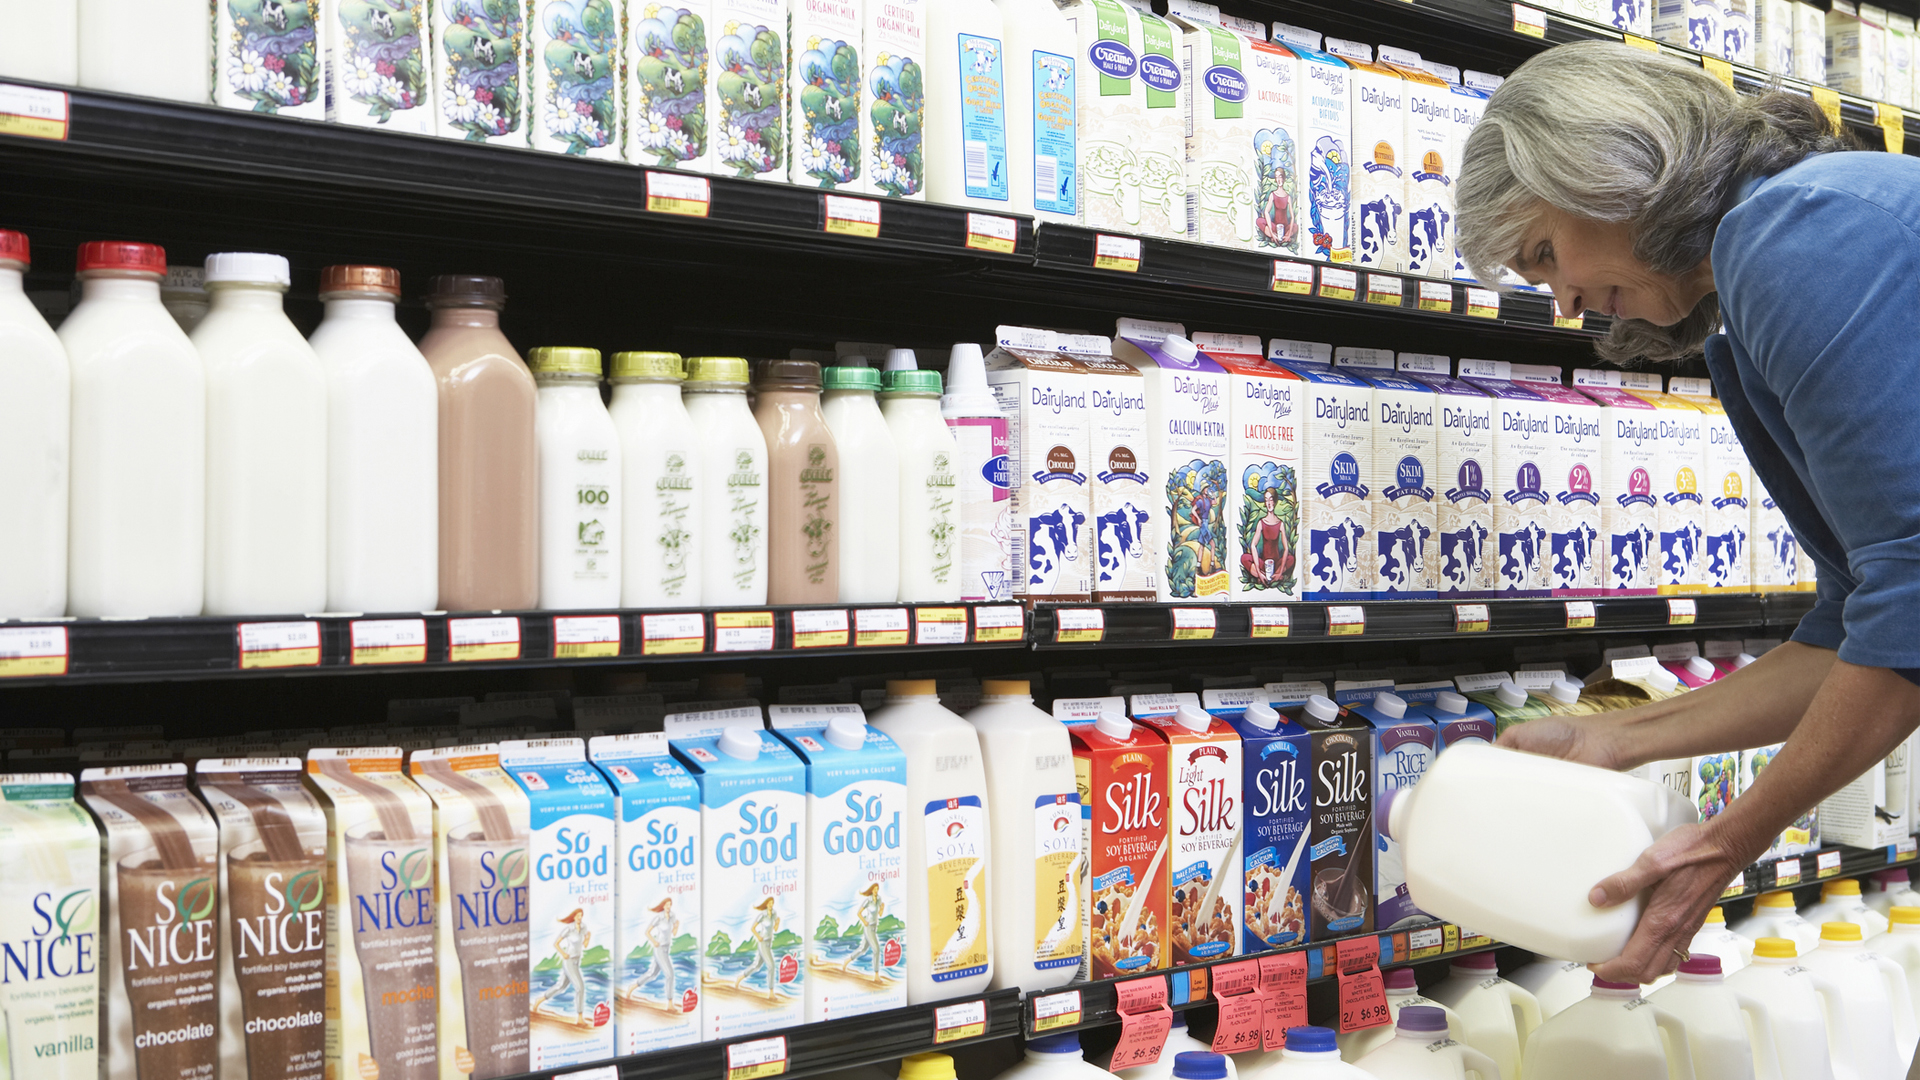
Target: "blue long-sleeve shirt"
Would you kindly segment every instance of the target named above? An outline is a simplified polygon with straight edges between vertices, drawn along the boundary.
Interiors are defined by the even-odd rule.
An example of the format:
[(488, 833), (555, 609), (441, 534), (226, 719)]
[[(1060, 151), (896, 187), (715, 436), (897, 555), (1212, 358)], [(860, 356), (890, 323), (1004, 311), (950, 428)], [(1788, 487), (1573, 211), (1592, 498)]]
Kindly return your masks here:
[(1851, 664), (1891, 668), (1920, 683), (1920, 158), (1877, 152), (1844, 152), (1812, 157), (1772, 177), (1747, 182), (1716, 232), (1711, 259), (1726, 331), (1706, 342), (1706, 362), (1755, 470), (1791, 525), (1801, 551), (1817, 563), (1817, 603), (1793, 634), (1793, 640), (1832, 649)]

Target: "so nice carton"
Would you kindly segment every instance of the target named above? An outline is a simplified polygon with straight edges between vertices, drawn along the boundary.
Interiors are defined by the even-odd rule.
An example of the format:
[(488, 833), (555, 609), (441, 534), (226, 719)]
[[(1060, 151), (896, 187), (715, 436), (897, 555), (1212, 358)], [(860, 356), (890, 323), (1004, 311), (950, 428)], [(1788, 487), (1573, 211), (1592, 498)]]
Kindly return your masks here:
[(0, 1001), (6, 1012), (8, 1042), (3, 1051), (10, 1075), (54, 1080), (97, 1080), (100, 1074), (99, 1021), (102, 904), (100, 894), (102, 841), (94, 823), (74, 800), (75, 780), (69, 773), (0, 774), (0, 857), (12, 871), (0, 877), (0, 961), (4, 961)]

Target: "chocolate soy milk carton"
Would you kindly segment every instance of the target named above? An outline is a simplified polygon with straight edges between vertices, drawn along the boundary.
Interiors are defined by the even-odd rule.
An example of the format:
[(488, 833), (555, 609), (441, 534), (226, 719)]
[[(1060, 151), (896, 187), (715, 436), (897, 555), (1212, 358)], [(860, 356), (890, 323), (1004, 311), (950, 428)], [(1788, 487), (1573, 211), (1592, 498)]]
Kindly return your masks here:
[(1232, 725), (1191, 703), (1179, 703), (1171, 712), (1136, 710), (1137, 719), (1155, 729), (1167, 741), (1171, 869), (1168, 919), (1172, 964), (1180, 965), (1234, 956), (1239, 947), (1243, 880), (1241, 820), (1244, 806), (1241, 738)]
[(1362, 718), (1318, 695), (1302, 705), (1281, 708), (1283, 716), (1310, 732), (1311, 761), (1310, 812), (1308, 858), (1310, 867), (1309, 920), (1310, 941), (1371, 932), (1374, 926), (1374, 845), (1371, 790), (1373, 769), (1370, 728)]
[(12, 773), (0, 775), (0, 857), (9, 871), (0, 877), (0, 1008), (4, 1008), (6, 1044), (0, 1054), (9, 1075), (44, 1080), (97, 1080), (102, 1075), (99, 1013), (102, 948), (100, 929), (104, 906), (100, 896), (102, 841), (94, 823), (74, 800), (74, 779), (69, 773)]
[(1363, 482), (1370, 488), (1375, 542), (1365, 545), (1375, 581), (1374, 596), (1383, 599), (1433, 599), (1438, 587), (1437, 531), (1438, 441), (1436, 395), (1426, 384), (1394, 373), (1395, 356), (1391, 350), (1340, 348), (1335, 353), (1335, 366), (1364, 379), (1372, 389), (1373, 451), (1363, 470)]
[(219, 864), (217, 826), (205, 807), (187, 787), (187, 766), (175, 763), (85, 769), (80, 776), (79, 796), (100, 822), (105, 836), (102, 862), (108, 930), (101, 955), (108, 1080), (154, 1077), (164, 1080), (213, 1080), (219, 1060)]
[(433, 810), (429, 797), (402, 773), (402, 750), (393, 746), (345, 748), (317, 747), (307, 751), (307, 780), (320, 794), (328, 825), (327, 923), (328, 977), (326, 1071), (331, 1077), (373, 1076), (380, 1080), (438, 1080), (437, 1042), (438, 985)]
[(1681, 397), (1662, 393), (1658, 374), (1650, 372), (1622, 372), (1622, 389), (1654, 407), (1659, 465), (1654, 475), (1653, 496), (1658, 500), (1657, 515), (1658, 550), (1655, 569), (1658, 594), (1665, 595), (1702, 593), (1706, 588), (1704, 503), (1700, 479), (1707, 472), (1706, 419), (1700, 410)]
[(196, 763), (196, 786), (218, 823), (220, 874), (220, 1080), (322, 1080), (325, 1070), (327, 989), (326, 950), (327, 827), (324, 810), (302, 782), (302, 762), (297, 757), (205, 758)]
[(1580, 597), (1601, 595), (1604, 558), (1599, 549), (1600, 510), (1599, 497), (1604, 460), (1601, 408), (1588, 397), (1561, 384), (1561, 369), (1554, 366), (1512, 364), (1510, 370), (1515, 382), (1523, 384), (1546, 402), (1542, 412), (1548, 417), (1551, 451), (1546, 472), (1547, 577), (1553, 596)]
[(1184, 599), (1226, 599), (1229, 588), (1226, 524), (1228, 431), (1225, 370), (1187, 338), (1182, 324), (1120, 318), (1114, 343), (1115, 357), (1141, 372), (1145, 385), (1148, 453), (1163, 481), (1147, 524), (1146, 556), (1161, 568), (1157, 598), (1162, 602)]
[(1079, 976), (1081, 980), (1111, 978), (1162, 969), (1169, 965), (1170, 851), (1167, 742), (1147, 726), (1133, 723), (1117, 712), (1102, 712), (1095, 721), (1069, 724), (1083, 824), (1083, 846), (1089, 860), (1084, 923), (1087, 944)]
[(481, 743), (414, 751), (408, 761), (409, 774), (435, 803), (435, 847), (440, 1004), (438, 1035), (441, 1080), (482, 1079), (523, 1073), (529, 1069), (528, 908), (531, 860), (527, 797), (500, 766), (498, 743)]
[(1675, 377), (1669, 380), (1669, 392), (1693, 405), (1703, 416), (1706, 467), (1701, 480), (1705, 581), (1710, 592), (1748, 592), (1753, 585), (1750, 493), (1753, 472), (1724, 407), (1713, 397), (1710, 380)]
[(1602, 408), (1600, 486), (1601, 534), (1599, 555), (1604, 559), (1600, 586), (1606, 595), (1654, 595), (1656, 585), (1658, 505), (1653, 493), (1653, 477), (1658, 467), (1658, 431), (1653, 407), (1643, 400), (1618, 388), (1620, 371), (1576, 369), (1573, 385)]
[(1497, 565), (1493, 552), (1494, 524), (1493, 495), (1486, 489), (1493, 455), (1493, 401), (1486, 394), (1470, 384), (1451, 377), (1451, 359), (1440, 355), (1398, 353), (1398, 372), (1430, 388), (1435, 396), (1437, 458), (1434, 483), (1436, 514), (1437, 595), (1442, 598), (1467, 599), (1494, 596), (1497, 584)]
[(1228, 503), (1223, 515), (1228, 533), (1229, 599), (1239, 602), (1299, 596), (1299, 413), (1305, 388), (1299, 376), (1263, 359), (1260, 338), (1250, 335), (1196, 333), (1193, 341), (1226, 370), (1229, 432), (1227, 463)]
[(1085, 367), (1056, 349), (1057, 336), (1045, 330), (1001, 325), (997, 332), (997, 347), (986, 357), (987, 381), (1008, 423), (1008, 458), (1011, 477), (1011, 538), (1013, 595), (1018, 599), (1085, 600), (1091, 597), (1093, 577), (1090, 474), (1091, 423)]
[(1546, 489), (1553, 450), (1549, 405), (1541, 396), (1510, 378), (1511, 365), (1504, 361), (1459, 360), (1459, 376), (1493, 398), (1494, 444), (1492, 482), (1498, 598), (1549, 596), (1549, 494)]
[(1138, 369), (1113, 357), (1113, 340), (1096, 335), (1055, 334), (1056, 349), (1080, 364), (1087, 389), (1090, 446), (1087, 466), (1094, 555), (1093, 600), (1104, 602), (1154, 602), (1164, 569), (1157, 560), (1149, 557), (1146, 545), (1158, 481), (1149, 442), (1146, 381)]
[(1301, 557), (1304, 564), (1302, 599), (1310, 600), (1363, 600), (1373, 598), (1375, 560), (1368, 555), (1376, 527), (1366, 472), (1373, 455), (1374, 435), (1372, 389), (1364, 380), (1331, 367), (1332, 347), (1326, 344), (1275, 339), (1269, 342), (1268, 359), (1304, 379), (1301, 427), (1300, 514)]

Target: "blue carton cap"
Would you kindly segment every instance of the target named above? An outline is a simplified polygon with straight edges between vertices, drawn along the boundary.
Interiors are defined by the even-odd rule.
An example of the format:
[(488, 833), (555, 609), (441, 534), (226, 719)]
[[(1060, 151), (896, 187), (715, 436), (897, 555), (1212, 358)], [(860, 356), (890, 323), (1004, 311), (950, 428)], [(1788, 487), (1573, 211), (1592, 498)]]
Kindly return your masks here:
[(1225, 1080), (1227, 1069), (1224, 1055), (1202, 1051), (1189, 1051), (1176, 1054), (1171, 1075), (1178, 1080)]

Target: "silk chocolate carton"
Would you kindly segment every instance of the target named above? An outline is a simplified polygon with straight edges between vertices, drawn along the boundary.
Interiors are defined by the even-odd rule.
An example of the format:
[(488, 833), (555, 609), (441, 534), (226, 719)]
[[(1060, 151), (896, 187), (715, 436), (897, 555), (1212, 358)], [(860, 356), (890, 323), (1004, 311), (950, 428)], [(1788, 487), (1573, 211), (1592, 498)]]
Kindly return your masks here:
[(1299, 375), (1263, 360), (1260, 338), (1250, 335), (1195, 333), (1194, 342), (1227, 372), (1228, 430), (1227, 478), (1228, 504), (1223, 514), (1228, 532), (1229, 600), (1244, 602), (1299, 596), (1299, 508), (1300, 426), (1305, 386)]
[(1551, 451), (1544, 479), (1547, 485), (1548, 579), (1552, 595), (1570, 597), (1598, 596), (1602, 590), (1604, 557), (1599, 550), (1600, 509), (1598, 492), (1604, 465), (1602, 409), (1589, 398), (1562, 384), (1560, 367), (1516, 364), (1510, 366), (1514, 382), (1524, 384), (1546, 403)]
[(1493, 397), (1494, 451), (1491, 491), (1495, 492), (1494, 517), (1498, 579), (1496, 595), (1502, 598), (1547, 596), (1550, 592), (1547, 476), (1552, 466), (1551, 406), (1529, 388), (1511, 380), (1507, 361), (1459, 360), (1460, 377)]
[(1441, 598), (1466, 599), (1489, 597), (1496, 593), (1498, 578), (1493, 546), (1494, 530), (1493, 494), (1486, 489), (1493, 462), (1493, 401), (1481, 390), (1450, 375), (1452, 361), (1443, 355), (1402, 353), (1397, 358), (1398, 373), (1430, 388), (1435, 396), (1436, 457), (1433, 483), (1437, 558), (1436, 593)]
[(1331, 345), (1273, 338), (1268, 347), (1268, 359), (1304, 380), (1300, 430), (1301, 462), (1299, 487), (1301, 554), (1304, 566), (1302, 598), (1308, 600), (1357, 600), (1373, 598), (1375, 560), (1368, 555), (1375, 529), (1373, 504), (1365, 474), (1372, 459), (1374, 439), (1372, 388), (1362, 379), (1331, 367)]
[(0, 774), (0, 855), (9, 871), (0, 880), (0, 959), (4, 961), (4, 977), (0, 979), (0, 1007), (4, 1007), (7, 1042), (0, 1052), (11, 1076), (56, 1080), (97, 1080), (101, 1076), (100, 969), (103, 959), (100, 926), (105, 907), (100, 896), (103, 844), (94, 823), (74, 800), (74, 777), (66, 772)]
[(1112, 339), (1094, 335), (1055, 334), (1056, 349), (1082, 367), (1087, 391), (1090, 445), (1087, 466), (1094, 551), (1093, 600), (1104, 602), (1154, 602), (1163, 573), (1159, 560), (1149, 557), (1148, 536), (1158, 484), (1148, 436), (1147, 383), (1139, 370), (1114, 358)]
[(1161, 569), (1157, 600), (1227, 598), (1229, 587), (1226, 516), (1228, 431), (1225, 370), (1185, 337), (1182, 324), (1119, 319), (1114, 346), (1115, 357), (1139, 370), (1145, 381), (1148, 455), (1165, 480), (1148, 520), (1146, 555)]
[(1604, 557), (1601, 588), (1606, 595), (1654, 595), (1657, 584), (1654, 569), (1658, 554), (1658, 504), (1653, 493), (1654, 476), (1659, 467), (1659, 437), (1654, 408), (1645, 401), (1620, 389), (1618, 371), (1579, 369), (1574, 372), (1574, 386), (1602, 408), (1600, 491), (1601, 523), (1601, 553)]
[(1653, 496), (1658, 500), (1657, 513), (1658, 556), (1655, 571), (1659, 595), (1702, 593), (1706, 588), (1704, 548), (1705, 526), (1701, 479), (1707, 469), (1706, 420), (1702, 412), (1683, 398), (1662, 393), (1658, 374), (1650, 372), (1622, 372), (1622, 388), (1655, 408), (1658, 466), (1653, 476)]
[(1374, 926), (1374, 844), (1371, 789), (1373, 768), (1370, 729), (1363, 718), (1317, 694), (1301, 705), (1281, 707), (1282, 716), (1309, 732), (1310, 757), (1309, 892), (1309, 941), (1371, 932)]
[(1374, 523), (1374, 543), (1366, 545), (1368, 557), (1373, 560), (1374, 595), (1382, 599), (1432, 599), (1438, 588), (1438, 460), (1437, 397), (1428, 385), (1397, 374), (1392, 350), (1340, 348), (1335, 354), (1335, 366), (1365, 380), (1371, 388), (1374, 421), (1373, 450), (1362, 474), (1370, 493)]
[(1085, 600), (1091, 597), (1093, 576), (1090, 475), (1092, 469), (1089, 388), (1085, 367), (1057, 349), (1055, 335), (1047, 330), (1002, 326), (997, 331), (997, 346), (986, 358), (988, 384), (1008, 422), (1008, 460), (1012, 480), (1011, 541), (1014, 597), (1040, 600)]
[(1706, 584), (1710, 592), (1749, 592), (1753, 584), (1750, 491), (1752, 487), (1752, 469), (1723, 406), (1713, 396), (1709, 380), (1676, 377), (1669, 380), (1669, 392), (1689, 402), (1702, 413), (1705, 432), (1706, 465), (1701, 484)]

